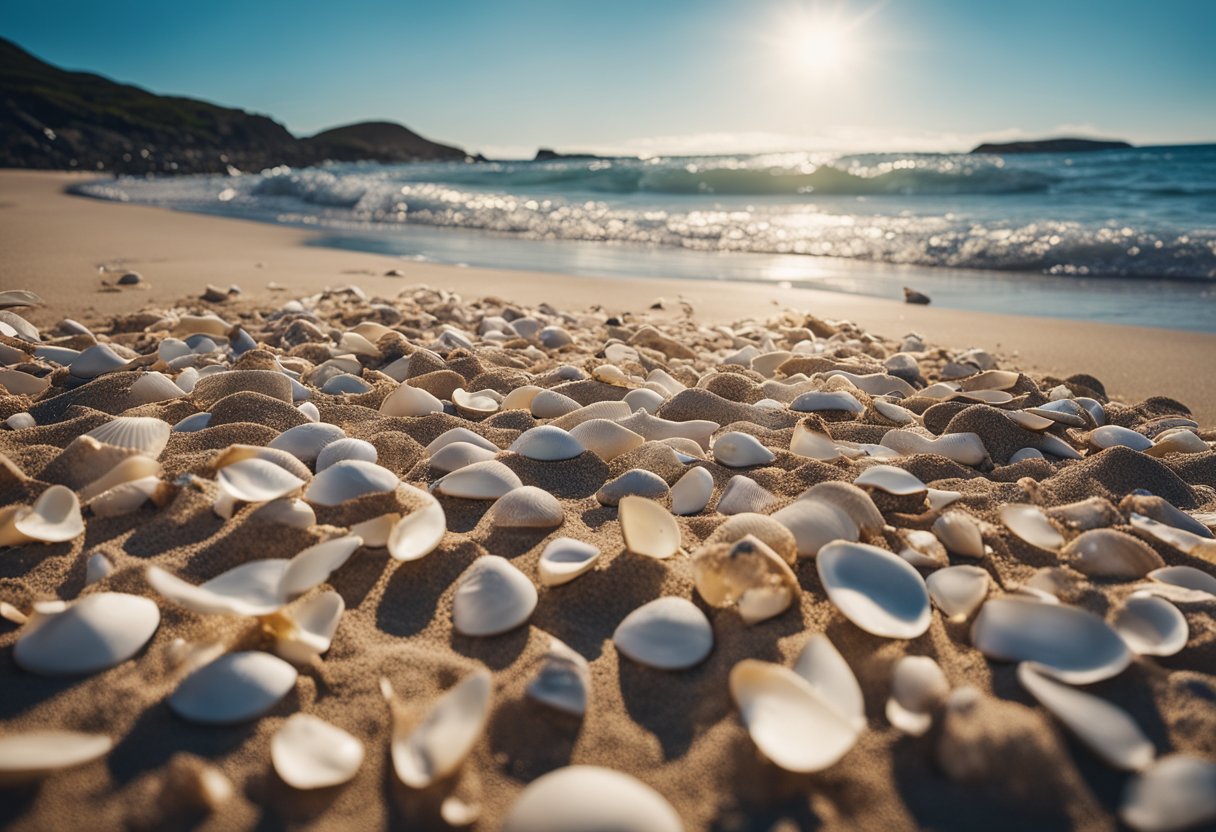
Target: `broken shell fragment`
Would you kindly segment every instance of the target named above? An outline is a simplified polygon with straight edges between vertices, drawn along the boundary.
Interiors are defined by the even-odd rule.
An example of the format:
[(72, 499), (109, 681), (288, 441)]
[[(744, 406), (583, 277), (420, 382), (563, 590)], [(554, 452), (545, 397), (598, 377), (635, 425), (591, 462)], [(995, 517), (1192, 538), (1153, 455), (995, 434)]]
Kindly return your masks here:
[(1113, 624), (1115, 630), (1133, 652), (1139, 655), (1169, 656), (1177, 654), (1186, 646), (1189, 636), (1189, 628), (1185, 618), (1176, 606), (1165, 599), (1137, 591), (1127, 598), (1114, 615)]
[(796, 577), (788, 564), (768, 546), (754, 536), (748, 535), (733, 544), (712, 544), (701, 548), (693, 557), (693, 577), (698, 593), (712, 606), (736, 606), (745, 624), (751, 625), (780, 614), (787, 609), (800, 592)]
[(107, 754), (114, 745), (109, 736), (61, 730), (36, 730), (17, 733), (8, 733), (0, 738), (0, 786), (18, 785), (39, 779), (59, 770), (91, 762)]
[(590, 689), (590, 667), (585, 658), (556, 638), (552, 638), (548, 649), (535, 676), (528, 685), (526, 694), (534, 700), (574, 716), (582, 717), (586, 710)]
[(926, 577), (926, 583), (931, 599), (952, 620), (966, 620), (977, 610), (988, 594), (990, 579), (988, 572), (976, 566), (960, 565), (937, 570)]
[(295, 713), (286, 720), (271, 740), (271, 757), (275, 770), (283, 781), (293, 788), (304, 790), (330, 787), (348, 782), (355, 776), (364, 759), (364, 744), (347, 732), (317, 717), (304, 713)]
[(1058, 551), (1064, 544), (1064, 538), (1048, 519), (1041, 508), (1036, 505), (1024, 503), (1010, 503), (1001, 507), (999, 515), (1003, 523), (1019, 538), (1033, 546), (1050, 551)]
[(927, 492), (927, 486), (916, 476), (902, 469), (887, 465), (874, 465), (863, 471), (854, 481), (855, 486), (877, 489), (896, 496), (909, 496), (917, 494), (923, 494)]
[(950, 691), (950, 685), (937, 662), (926, 656), (903, 656), (895, 662), (892, 678), (892, 692), (886, 703), (885, 713), (889, 722), (901, 732), (914, 736), (921, 736), (931, 727), (933, 711), (943, 702)]

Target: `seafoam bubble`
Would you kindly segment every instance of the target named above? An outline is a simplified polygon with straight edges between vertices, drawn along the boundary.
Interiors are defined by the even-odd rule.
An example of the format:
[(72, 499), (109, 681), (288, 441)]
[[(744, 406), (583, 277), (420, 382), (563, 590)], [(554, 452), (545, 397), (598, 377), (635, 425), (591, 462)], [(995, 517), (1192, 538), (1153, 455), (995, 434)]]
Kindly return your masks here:
[(713, 629), (701, 610), (685, 599), (667, 596), (656, 599), (636, 609), (623, 619), (614, 632), (613, 642), (621, 653), (639, 663), (662, 670), (678, 670), (690, 668), (704, 660), (713, 648)]

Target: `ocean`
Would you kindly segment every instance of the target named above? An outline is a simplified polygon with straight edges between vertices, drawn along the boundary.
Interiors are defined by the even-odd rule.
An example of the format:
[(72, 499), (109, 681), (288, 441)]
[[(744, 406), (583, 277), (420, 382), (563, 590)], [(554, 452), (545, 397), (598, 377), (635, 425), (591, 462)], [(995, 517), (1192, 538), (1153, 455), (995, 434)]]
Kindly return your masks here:
[(1216, 332), (1216, 145), (1189, 145), (1068, 154), (982, 155), (926, 153), (846, 154), (806, 153), (638, 159), (570, 158), (544, 162), (347, 164), (224, 175), (103, 179), (76, 188), (86, 195), (318, 229), (316, 244), (381, 252), (418, 260), (479, 266), (549, 270), (578, 275), (627, 275), (756, 281), (895, 297), (909, 284), (946, 306)]

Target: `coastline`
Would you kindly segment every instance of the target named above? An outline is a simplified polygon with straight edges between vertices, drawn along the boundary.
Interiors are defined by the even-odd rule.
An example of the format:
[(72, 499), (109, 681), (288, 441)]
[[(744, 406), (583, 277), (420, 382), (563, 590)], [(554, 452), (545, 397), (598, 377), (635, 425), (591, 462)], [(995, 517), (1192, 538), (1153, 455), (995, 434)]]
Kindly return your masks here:
[[(1196, 383), (1203, 357), (1216, 354), (1216, 334), (911, 306), (892, 300), (809, 289), (715, 281), (651, 278), (589, 278), (550, 273), (472, 268), (416, 262), (383, 255), (318, 247), (310, 242), (323, 235), (307, 230), (75, 197), (64, 192), (67, 186), (84, 180), (85, 174), (0, 170), (0, 286), (32, 288), (51, 304), (29, 315), (35, 323), (46, 324), (63, 313), (82, 318), (111, 315), (149, 304), (168, 305), (200, 294), (207, 283), (239, 285), (249, 298), (264, 297), (273, 281), (288, 290), (271, 296), (285, 299), (343, 283), (356, 283), (370, 293), (395, 294), (407, 285), (424, 283), (467, 294), (500, 294), (525, 303), (547, 302), (566, 308), (585, 309), (597, 304), (615, 312), (639, 312), (659, 298), (687, 300), (703, 325), (727, 323), (789, 307), (827, 318), (847, 318), (869, 331), (895, 338), (913, 330), (935, 343), (962, 348), (980, 346), (1031, 371), (1060, 376), (1086, 372), (1104, 382), (1111, 397), (1133, 402), (1159, 394), (1185, 403), (1201, 423), (1216, 421), (1216, 387)], [(103, 265), (139, 270), (147, 285), (137, 290), (103, 291), (97, 271)], [(402, 272), (402, 277), (384, 276), (390, 268)]]

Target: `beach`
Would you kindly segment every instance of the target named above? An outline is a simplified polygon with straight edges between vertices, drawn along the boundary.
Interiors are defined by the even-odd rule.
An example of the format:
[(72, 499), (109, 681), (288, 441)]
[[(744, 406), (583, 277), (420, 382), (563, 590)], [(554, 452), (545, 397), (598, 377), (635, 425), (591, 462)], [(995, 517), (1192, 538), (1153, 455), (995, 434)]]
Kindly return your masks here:
[[(811, 289), (705, 280), (580, 276), (442, 265), (314, 245), (319, 232), (66, 195), (79, 175), (0, 171), (0, 290), (31, 289), (46, 305), (13, 309), (66, 349), (88, 349), (92, 337), (59, 322), (70, 317), (122, 352), (115, 364), (87, 378), (68, 366), (48, 372), (46, 393), (0, 396), (0, 418), (28, 412), (34, 425), (0, 432), (0, 501), (27, 506), (78, 469), (146, 454), (157, 471), (147, 498), (107, 517), (87, 506), (82, 533), (51, 542), (32, 537), (0, 553), (0, 599), (31, 616), (36, 602), (118, 592), (158, 602), (159, 626), (112, 666), (78, 676), (33, 673), (13, 656), (33, 624), (0, 623), (0, 729), (7, 734), (55, 727), (110, 736), (109, 754), (4, 795), (0, 821), (6, 828), (445, 829), (468, 806), (476, 829), (521, 829), (512, 813), (531, 782), (571, 764), (627, 773), (662, 796), (688, 832), (789, 832), (800, 829), (1120, 829), (1129, 787), (1154, 758), (1216, 756), (1216, 596), (1149, 574), (1180, 565), (1216, 580), (1210, 525), (1216, 508), (1216, 387), (1208, 379), (1216, 335), (948, 309)], [(264, 713), (235, 725), (200, 725), (174, 696), (208, 650), (273, 652), (294, 636), (276, 615), (331, 590), (343, 605), (336, 631)], [(282, 559), (357, 532), (366, 536), (280, 605), (251, 614), (217, 613), (150, 567), (197, 585), (255, 558)], [(395, 721), (413, 730), (444, 693), (489, 670), (486, 722), (452, 769), (409, 788), (389, 748)], [(308, 791), (290, 788), (271, 761), (272, 739), (297, 710), (322, 717), (361, 743), (366, 755), (348, 783)], [(1041, 672), (1116, 707), (1138, 726), (1137, 762), (1112, 765), (1046, 710), (1019, 679)], [(352, 499), (322, 498), (320, 447), (223, 458), (231, 446), (269, 446), (288, 430), (328, 423), (390, 475), (384, 488), (366, 468)], [(765, 706), (731, 690), (742, 661), (768, 662), (819, 713), (815, 731), (750, 731)], [(1016, 646), (1003, 658), (973, 630), (982, 599), (1032, 617), (1042, 608), (1065, 609), (1056, 641), (1096, 641), (1062, 659), (1043, 641), (1021, 654), (1017, 625), (999, 635)], [(748, 623), (737, 599), (709, 602), (703, 572), (712, 558), (759, 557), (786, 604)], [(1175, 603), (1184, 647), (1133, 655), (1109, 624), (1137, 590)], [(640, 607), (667, 596), (684, 600), (707, 651), (671, 635), (677, 661), (617, 628)], [(527, 693), (558, 638), (586, 661), (584, 716), (560, 712)], [(894, 727), (890, 703), (894, 670), (906, 656), (931, 657), (945, 679), (915, 714), (925, 731)], [(504, 560), (504, 629), (462, 624), (469, 574), (494, 555)], [(265, 500), (222, 501), (222, 471), (253, 459), (294, 477)], [(848, 604), (867, 579), (831, 572), (828, 545), (840, 555), (877, 558), (869, 574), (911, 581), (913, 601), (876, 590), (869, 607)], [(104, 456), (76, 438), (128, 417), (156, 420), (163, 440)], [(543, 581), (542, 552), (559, 536), (591, 544), (600, 554), (589, 570), (560, 585)], [(983, 574), (971, 608), (948, 616), (921, 578), (948, 566)], [(428, 549), (401, 553), (374, 520), (402, 523), (437, 505), (445, 521)], [(1117, 536), (1140, 561), (1092, 567), (1066, 545), (1099, 528)], [(484, 478), (464, 480), (435, 466), (443, 437), (456, 428)], [(772, 760), (816, 746), (828, 727), (850, 740), (835, 760), (794, 770)], [(788, 670), (825, 634), (847, 667), (819, 655), (819, 689)], [(629, 540), (613, 483), (660, 514)], [(676, 517), (676, 488), (690, 470), (708, 471), (709, 494)], [(846, 542), (826, 544), (796, 513), (817, 500)], [(1175, 529), (1166, 501), (1201, 531), (1181, 541), (1135, 519), (1143, 512)], [(886, 485), (851, 484), (884, 464), (914, 479)], [(199, 784), (204, 761), (233, 787), (223, 800)], [(579, 432), (590, 408), (631, 429)], [(155, 371), (161, 392), (139, 401), (131, 385)], [(965, 544), (938, 525), (947, 513), (964, 514)], [(737, 513), (751, 524), (723, 541), (720, 529)], [(87, 561), (98, 553), (111, 568), (93, 583)], [(495, 514), (524, 485), (543, 492)], [(1009, 503), (1028, 506), (1026, 527), (1001, 512)], [(5, 336), (6, 346), (34, 364), (31, 345)], [(1185, 434), (1185, 451), (1164, 446), (1173, 430)], [(215, 363), (229, 371), (180, 381)], [(209, 283), (224, 291), (214, 302), (199, 300)]]

